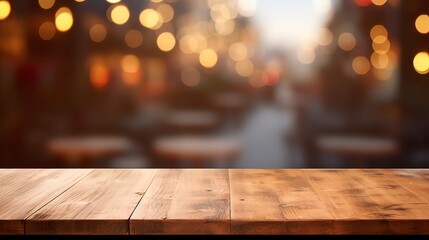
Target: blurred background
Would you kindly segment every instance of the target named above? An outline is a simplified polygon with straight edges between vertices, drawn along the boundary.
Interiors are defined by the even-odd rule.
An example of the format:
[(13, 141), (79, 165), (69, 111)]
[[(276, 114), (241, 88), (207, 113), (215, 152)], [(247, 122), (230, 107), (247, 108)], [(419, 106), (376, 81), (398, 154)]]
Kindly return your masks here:
[(369, 0), (153, 0), (149, 1), (119, 0), (42, 0), (22, 1), (0, 0), (0, 167), (101, 167), (124, 168), (133, 167), (301, 168), (306, 167), (399, 167), (414, 168), (429, 167), (429, 0)]

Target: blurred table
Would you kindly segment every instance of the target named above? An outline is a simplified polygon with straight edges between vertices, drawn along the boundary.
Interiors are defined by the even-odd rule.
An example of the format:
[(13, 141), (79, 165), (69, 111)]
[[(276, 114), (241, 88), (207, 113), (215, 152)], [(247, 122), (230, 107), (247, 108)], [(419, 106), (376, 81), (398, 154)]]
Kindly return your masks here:
[(209, 169), (0, 169), (0, 234), (87, 235), (199, 234), (342, 234), (429, 234), (429, 170), (420, 169)]
[(234, 138), (224, 137), (194, 136), (175, 136), (173, 137), (163, 137), (156, 140), (154, 144), (154, 150), (158, 156), (178, 162), (180, 161), (191, 162), (194, 167), (203, 167), (207, 163), (211, 161), (232, 160), (236, 158), (241, 152), (241, 146), (240, 141)]
[(319, 152), (323, 153), (327, 153), (340, 155), (350, 157), (353, 159), (356, 167), (363, 167), (364, 163), (364, 160), (370, 157), (386, 157), (393, 156), (399, 153), (400, 147), (398, 143), (394, 139), (384, 138), (367, 137), (359, 136), (324, 136), (317, 138), (316, 143), (317, 148)]
[(215, 127), (218, 123), (218, 117), (216, 113), (211, 111), (195, 110), (175, 110), (166, 114), (164, 121), (168, 128), (174, 128), (180, 130), (192, 130), (209, 129)]
[(47, 149), (49, 154), (54, 157), (64, 159), (71, 165), (81, 166), (82, 164), (86, 165), (84, 161), (90, 159), (98, 159), (102, 157), (106, 157), (125, 152), (131, 150), (133, 145), (131, 141), (125, 137), (107, 136), (85, 136), (83, 137), (60, 137), (51, 139), (47, 144)]
[(233, 92), (221, 92), (216, 94), (215, 94), (212, 99), (214, 105), (222, 109), (229, 110), (237, 110), (243, 109), (246, 105), (247, 104), (246, 97), (243, 93)]

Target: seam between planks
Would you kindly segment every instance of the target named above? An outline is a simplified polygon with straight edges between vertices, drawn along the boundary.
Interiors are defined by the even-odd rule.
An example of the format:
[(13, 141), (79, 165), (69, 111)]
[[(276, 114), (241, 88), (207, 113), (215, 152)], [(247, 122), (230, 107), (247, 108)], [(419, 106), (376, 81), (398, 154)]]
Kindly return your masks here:
[(232, 235), (232, 207), (231, 190), (231, 177), (230, 179), (231, 172), (230, 174), (231, 170), (232, 169), (227, 169), (228, 173), (228, 188), (229, 204), (229, 224), (230, 228), (229, 229), (229, 235)]
[(58, 194), (58, 195), (54, 197), (50, 200), (47, 202), (42, 206), (33, 212), (24, 219), (24, 235), (27, 235), (27, 222), (28, 218), (29, 218), (39, 211), (51, 202), (60, 196), (74, 186), (85, 178), (91, 173), (95, 170), (94, 169), (90, 169), (92, 170), (87, 173), (87, 174), (83, 176), (67, 188), (63, 191)]
[(137, 208), (151, 186), (155, 178), (158, 174), (159, 173), (159, 169), (156, 169), (156, 171), (151, 180), (148, 186), (139, 200), (135, 206), (133, 210), (128, 218), (127, 224), (128, 226), (128, 235), (131, 235), (131, 231), (130, 224), (131, 218)]

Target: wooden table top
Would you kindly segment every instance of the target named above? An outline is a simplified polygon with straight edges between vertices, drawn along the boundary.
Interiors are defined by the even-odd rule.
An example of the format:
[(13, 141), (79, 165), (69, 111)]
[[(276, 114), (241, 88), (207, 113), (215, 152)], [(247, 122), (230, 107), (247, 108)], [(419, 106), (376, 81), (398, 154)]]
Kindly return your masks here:
[(396, 169), (390, 170), (374, 169), (265, 169), (0, 169), (0, 234), (161, 234), (429, 234), (429, 170), (419, 169)]

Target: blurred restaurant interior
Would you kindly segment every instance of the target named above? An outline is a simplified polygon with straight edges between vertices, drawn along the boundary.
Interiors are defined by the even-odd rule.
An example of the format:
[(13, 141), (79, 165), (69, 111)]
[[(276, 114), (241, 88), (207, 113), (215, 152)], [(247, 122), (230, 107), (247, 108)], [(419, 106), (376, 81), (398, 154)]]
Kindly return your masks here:
[(144, 1), (126, 0), (44, 0), (22, 1), (0, 0), (0, 168), (176, 168), (352, 168), (357, 167), (380, 168), (402, 167), (407, 168), (426, 168), (429, 164), (429, 0), (419, 0), (148, 0)]

